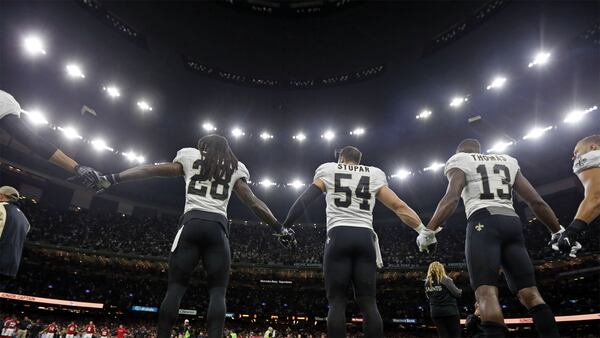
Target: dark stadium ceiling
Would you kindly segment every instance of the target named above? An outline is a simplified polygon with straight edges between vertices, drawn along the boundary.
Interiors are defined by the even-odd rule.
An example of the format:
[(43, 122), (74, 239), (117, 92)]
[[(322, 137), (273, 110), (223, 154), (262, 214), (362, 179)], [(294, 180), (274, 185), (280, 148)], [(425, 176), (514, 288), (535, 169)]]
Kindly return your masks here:
[[(600, 14), (600, 2), (349, 2), (331, 8), (331, 1), (313, 2), (325, 9), (299, 13), (287, 4), (271, 12), (251, 7), (257, 5), (272, 6), (278, 2), (225, 1), (219, 2), (100, 2), (87, 0), (63, 2), (37, 2), (3, 1), (0, 10), (0, 88), (10, 92), (25, 106), (43, 105), (51, 120), (77, 124), (86, 136), (101, 135), (123, 151), (131, 147), (143, 151), (149, 161), (170, 161), (179, 147), (193, 146), (202, 134), (201, 122), (211, 120), (227, 137), (234, 126), (242, 126), (248, 135), (231, 143), (256, 180), (268, 176), (281, 183), (298, 176), (308, 183), (317, 164), (333, 159), (334, 148), (349, 144), (358, 145), (365, 153), (364, 160), (392, 174), (398, 167), (423, 168), (434, 160), (445, 161), (462, 138), (479, 137), (486, 147), (499, 138), (519, 140), (533, 124), (558, 125), (572, 107), (588, 107), (600, 104), (600, 56), (597, 31)], [(512, 152), (520, 159), (525, 173), (540, 184), (571, 176), (569, 156), (576, 139), (600, 130), (598, 111), (586, 124), (561, 129), (538, 142), (522, 143)], [(410, 182), (392, 183), (409, 201), (430, 210), (445, 187), (440, 173), (416, 176)], [(121, 194), (181, 207), (182, 191), (180, 184), (159, 182), (142, 187), (120, 187)], [(105, 171), (121, 170), (128, 165), (122, 157), (91, 152), (87, 146), (74, 144), (48, 133), (79, 160)], [(21, 38), (29, 31), (39, 32), (47, 41), (48, 59), (26, 59), (21, 50)], [(77, 59), (86, 70), (86, 81), (73, 82), (64, 77), (64, 63)], [(540, 49), (552, 51), (551, 63), (542, 69), (527, 69), (532, 56)], [(506, 74), (509, 82), (501, 92), (486, 92), (485, 87), (495, 74)], [(276, 191), (259, 193), (283, 211), (297, 193), (284, 192), (289, 198), (270, 198)], [(124, 95), (118, 100), (109, 100), (100, 88), (106, 83), (118, 83)], [(471, 95), (468, 104), (455, 111), (447, 107), (450, 98), (458, 94)], [(142, 94), (152, 102), (153, 111), (143, 114), (136, 110), (135, 101)], [(264, 127), (274, 134), (276, 142), (262, 143), (257, 136)], [(318, 137), (326, 129), (336, 130), (338, 137), (328, 144)], [(360, 140), (348, 135), (348, 131), (360, 125), (367, 131)], [(424, 107), (435, 112), (426, 122), (414, 118)], [(302, 129), (309, 138), (300, 146), (290, 137)], [(185, 60), (192, 60), (213, 72), (204, 73), (191, 69)], [(94, 119), (79, 113), (84, 104), (98, 113)], [(379, 66), (382, 70), (361, 78), (352, 75)], [(470, 125), (466, 119), (479, 115), (483, 119)], [(161, 194), (147, 194), (149, 188), (160, 189)], [(251, 80), (278, 81), (277, 86)]]

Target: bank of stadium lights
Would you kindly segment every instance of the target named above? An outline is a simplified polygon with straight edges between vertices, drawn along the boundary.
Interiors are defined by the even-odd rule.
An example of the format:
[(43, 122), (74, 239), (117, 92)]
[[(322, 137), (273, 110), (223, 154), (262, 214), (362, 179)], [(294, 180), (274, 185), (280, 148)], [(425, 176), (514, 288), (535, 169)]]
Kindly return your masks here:
[(107, 94), (110, 97), (114, 99), (115, 99), (121, 96), (120, 90), (117, 86), (113, 85), (107, 85), (109, 86), (104, 86), (103, 89)]
[(83, 138), (74, 127), (71, 126), (61, 127), (59, 125), (58, 130), (60, 130), (67, 139), (71, 140), (75, 139), (79, 139), (81, 140)]
[(301, 180), (297, 179), (296, 179), (286, 185), (289, 186), (297, 190), (305, 186), (305, 185)]
[(202, 128), (207, 132), (209, 132), (216, 131), (217, 129), (213, 124), (209, 122), (206, 122), (202, 124)]
[(419, 115), (416, 116), (416, 119), (427, 119), (432, 115), (432, 111), (430, 110), (424, 109), (426, 110), (421, 111)]
[(45, 46), (43, 41), (39, 36), (35, 35), (27, 35), (23, 40), (23, 47), (26, 53), (33, 56), (41, 55), (45, 55), (46, 53)]
[(266, 141), (274, 138), (274, 136), (268, 132), (264, 131), (258, 136), (263, 140)]
[(488, 90), (493, 90), (502, 88), (505, 84), (507, 80), (507, 78), (503, 76), (496, 76), (492, 81), (486, 88)]
[(449, 105), (453, 108), (457, 108), (461, 106), (468, 101), (468, 97), (464, 96), (465, 97), (459, 96), (453, 97)]
[(238, 127), (236, 127), (232, 129), (232, 137), (233, 135), (236, 139), (237, 138), (241, 137), (245, 135), (244, 131), (240, 128)]
[(413, 173), (410, 171), (406, 169), (399, 169), (396, 173), (392, 175), (392, 178), (396, 178), (400, 180), (404, 180), (411, 176)]
[(436, 171), (444, 167), (445, 165), (444, 163), (436, 162), (434, 162), (429, 166), (423, 169), (425, 171)]
[(301, 132), (297, 134), (292, 137), (295, 140), (301, 143), (301, 142), (305, 141), (307, 137), (306, 136), (304, 133)]
[(487, 150), (487, 153), (502, 153), (506, 151), (510, 146), (514, 145), (514, 142), (510, 141), (499, 141), (493, 144), (492, 148), (491, 148)]
[(258, 184), (266, 188), (269, 188), (276, 185), (272, 180), (268, 178), (264, 178), (264, 179), (258, 182)]
[(335, 137), (335, 133), (333, 131), (329, 130), (326, 130), (321, 136), (321, 138), (325, 139), (326, 141), (330, 141), (334, 139)]
[(145, 157), (134, 152), (130, 150), (131, 151), (122, 153), (125, 158), (130, 162), (136, 162), (141, 164), (145, 163)]
[(46, 125), (49, 123), (44, 114), (39, 110), (35, 109), (30, 111), (21, 110), (21, 112), (25, 114), (27, 117), (28, 121), (29, 121), (34, 125)]
[(70, 63), (65, 66), (65, 68), (68, 76), (72, 78), (85, 78), (85, 74), (84, 74), (82, 69), (79, 64), (74, 63)]
[(535, 127), (530, 130), (523, 138), (524, 140), (531, 139), (537, 139), (543, 136), (545, 133), (553, 128), (552, 126), (548, 126), (546, 127)]
[(542, 51), (537, 53), (534, 57), (534, 58), (528, 65), (529, 68), (536, 66), (542, 66), (546, 64), (549, 60), (551, 53)]
[(361, 127), (355, 129), (351, 131), (350, 130), (350, 135), (359, 136), (360, 136), (364, 135), (365, 131), (365, 129)]
[(114, 149), (108, 146), (104, 140), (100, 138), (97, 138), (91, 141), (92, 148), (99, 152), (107, 150), (112, 151), (110, 152), (114, 151)]
[(146, 101), (145, 100), (141, 100), (137, 102), (137, 105), (139, 109), (145, 112), (148, 111), (152, 111), (153, 109), (151, 105)]
[(598, 108), (596, 105), (585, 110), (581, 110), (577, 109), (572, 111), (568, 114), (567, 115), (563, 121), (566, 123), (577, 123), (581, 121), (584, 117), (584, 116), (593, 111), (597, 110)]

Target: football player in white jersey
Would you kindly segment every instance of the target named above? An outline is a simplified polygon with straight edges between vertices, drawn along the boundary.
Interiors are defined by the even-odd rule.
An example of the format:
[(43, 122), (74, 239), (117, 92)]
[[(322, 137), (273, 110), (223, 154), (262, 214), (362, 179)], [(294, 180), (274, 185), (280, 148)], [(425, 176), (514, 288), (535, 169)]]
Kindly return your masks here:
[(83, 184), (89, 188), (92, 188), (97, 183), (100, 173), (89, 167), (79, 165), (77, 162), (68, 156), (60, 149), (43, 139), (30, 129), (21, 118), (21, 108), (19, 104), (12, 95), (4, 91), (0, 90), (0, 127), (21, 143), (39, 156), (60, 167), (80, 178)]
[(382, 265), (377, 236), (373, 229), (373, 209), (377, 199), (398, 215), (403, 222), (429, 238), (430, 243), (435, 242), (435, 233), (426, 230), (418, 215), (388, 187), (385, 173), (376, 167), (360, 165), (362, 154), (357, 148), (349, 146), (342, 149), (339, 155), (338, 163), (325, 163), (317, 168), (313, 183), (296, 201), (290, 210), (283, 226), (288, 227), (303, 214), (307, 205), (326, 192), (327, 234), (323, 266), (329, 309), (327, 320), (328, 337), (335, 338), (346, 337), (346, 321), (345, 314), (347, 298), (347, 289), (351, 283), (354, 288), (354, 294), (363, 316), (364, 337), (383, 337), (383, 324), (376, 302), (376, 269)]
[(573, 170), (583, 184), (585, 191), (584, 197), (572, 222), (561, 235), (553, 244), (553, 249), (562, 251), (574, 257), (576, 252), (581, 248), (579, 242), (582, 238), (582, 234), (590, 223), (600, 216), (600, 135), (593, 135), (580, 140), (577, 144), (574, 150), (573, 157), (574, 163)]
[(247, 183), (249, 173), (244, 164), (236, 158), (224, 137), (216, 135), (208, 135), (200, 139), (197, 148), (184, 148), (179, 150), (172, 163), (141, 166), (129, 169), (121, 173), (102, 176), (97, 188), (104, 189), (117, 183), (156, 177), (173, 177), (184, 176), (186, 185), (186, 200), (184, 213), (180, 220), (180, 225), (172, 246), (169, 261), (169, 282), (167, 292), (159, 310), (158, 338), (168, 338), (177, 316), (181, 300), (189, 283), (190, 276), (200, 259), (206, 271), (208, 288), (210, 297), (207, 317), (208, 337), (213, 338), (222, 338), (226, 310), (225, 297), (230, 271), (229, 225), (227, 217), (227, 207), (232, 192), (262, 220), (273, 228), (281, 243), (287, 247), (295, 244), (293, 231), (282, 227), (266, 205), (254, 195)]
[(456, 154), (446, 162), (445, 173), (449, 181), (446, 193), (439, 203), (435, 212), (426, 228), (435, 230), (444, 223), (454, 212), (462, 195), (468, 220), (465, 247), (465, 253), (471, 286), (480, 305), (483, 337), (504, 337), (506, 329), (502, 312), (498, 299), (497, 282), (501, 268), (511, 290), (528, 310), (533, 319), (536, 329), (541, 337), (560, 337), (552, 311), (542, 298), (536, 286), (533, 266), (525, 246), (521, 222), (512, 205), (513, 188), (535, 214), (546, 226), (554, 237), (559, 235), (562, 228), (552, 210), (540, 196), (521, 172), (517, 160), (507, 155), (482, 154), (479, 142), (473, 139), (461, 141)]

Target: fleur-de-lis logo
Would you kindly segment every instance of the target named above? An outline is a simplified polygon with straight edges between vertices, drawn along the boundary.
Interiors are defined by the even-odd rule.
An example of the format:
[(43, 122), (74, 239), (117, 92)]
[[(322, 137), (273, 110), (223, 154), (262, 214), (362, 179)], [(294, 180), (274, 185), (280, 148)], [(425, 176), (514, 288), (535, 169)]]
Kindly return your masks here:
[(478, 232), (482, 231), (484, 227), (484, 225), (480, 223), (476, 225), (475, 228)]

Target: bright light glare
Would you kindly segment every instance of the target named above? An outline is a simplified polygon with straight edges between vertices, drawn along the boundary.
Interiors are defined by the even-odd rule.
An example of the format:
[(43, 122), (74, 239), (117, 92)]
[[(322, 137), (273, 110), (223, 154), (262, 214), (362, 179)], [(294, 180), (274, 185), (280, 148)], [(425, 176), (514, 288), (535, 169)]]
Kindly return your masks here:
[(22, 112), (26, 114), (29, 121), (34, 125), (46, 125), (49, 123), (42, 112), (36, 109), (37, 110), (27, 111), (22, 110)]
[(532, 62), (529, 63), (528, 66), (530, 68), (534, 66), (541, 65), (543, 65), (547, 63), (551, 55), (550, 53), (546, 52), (540, 52), (536, 54)]
[(525, 139), (537, 139), (544, 135), (545, 133), (553, 128), (552, 126), (547, 126), (549, 127), (536, 127), (531, 129), (528, 134), (527, 134), (522, 138)]
[(265, 131), (260, 134), (260, 138), (264, 140), (266, 140), (273, 139), (274, 137), (273, 135)]
[(450, 107), (458, 108), (459, 107), (469, 100), (468, 99), (467, 97), (459, 97), (457, 96), (452, 99), (450, 103)]
[(293, 187), (294, 189), (298, 189), (305, 186), (305, 185), (301, 180), (297, 179), (296, 179), (286, 185)]
[(209, 132), (214, 131), (218, 130), (217, 129), (213, 124), (209, 122), (204, 122), (206, 123), (203, 123), (202, 127), (205, 131)]
[(436, 171), (445, 166), (445, 164), (443, 163), (438, 162), (434, 162), (428, 167), (424, 168), (424, 171)]
[(103, 87), (103, 90), (107, 92), (108, 95), (112, 98), (116, 98), (120, 97), (121, 94), (119, 88), (113, 85), (111, 85)]
[(268, 178), (266, 178), (262, 180), (257, 184), (264, 186), (265, 188), (269, 188), (269, 187), (277, 185), (273, 181)]
[(325, 133), (321, 135), (321, 138), (323, 138), (328, 141), (329, 141), (335, 138), (335, 133), (333, 131), (329, 130), (328, 130), (324, 132)]
[(425, 119), (429, 118), (432, 114), (432, 111), (430, 110), (423, 110), (420, 114), (415, 117), (418, 119)]
[(108, 146), (104, 140), (99, 138), (98, 138), (91, 141), (92, 147), (97, 151), (103, 151), (105, 150), (114, 151), (114, 149)]
[(144, 100), (141, 100), (137, 102), (137, 106), (143, 111), (152, 111), (153, 108), (152, 108), (148, 102)]
[(489, 153), (501, 153), (505, 151), (511, 146), (515, 143), (511, 141), (508, 142), (504, 141), (499, 141), (493, 144), (492, 148), (491, 148), (486, 151)]
[(306, 135), (303, 133), (299, 133), (295, 135), (294, 134), (293, 139), (294, 139), (298, 141), (298, 142), (302, 142), (306, 139)]
[(581, 121), (585, 115), (589, 113), (590, 112), (597, 110), (598, 109), (597, 105), (592, 107), (585, 110), (574, 110), (567, 115), (564, 120), (565, 123), (576, 123)]
[(397, 178), (401, 180), (403, 180), (407, 178), (412, 175), (412, 172), (408, 170), (404, 169), (400, 169), (391, 177)]
[(237, 127), (232, 130), (232, 135), (237, 138), (238, 138), (245, 135), (245, 134), (242, 129), (241, 129)]
[(145, 163), (145, 157), (141, 155), (139, 155), (132, 151), (128, 151), (130, 152), (124, 152), (123, 155), (124, 156), (131, 162), (136, 162), (141, 163), (139, 164)]
[(68, 75), (73, 78), (85, 78), (85, 73), (84, 75), (83, 71), (79, 65), (72, 63), (66, 65), (66, 70)]
[(352, 131), (350, 131), (350, 135), (354, 135), (359, 136), (363, 135), (365, 133), (365, 129), (360, 127), (358, 128), (357, 128)]
[(70, 126), (66, 127), (58, 127), (58, 128), (63, 134), (67, 139), (82, 139), (82, 136), (78, 133), (76, 129)]
[(23, 41), (23, 47), (28, 54), (33, 55), (41, 54), (45, 55), (46, 53), (44, 43), (40, 37), (35, 35), (32, 35), (25, 37)]
[(491, 83), (485, 88), (488, 90), (495, 89), (499, 89), (503, 87), (505, 84), (507, 80), (506, 77), (500, 76), (496, 77), (495, 77)]

